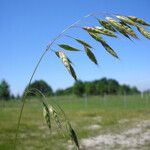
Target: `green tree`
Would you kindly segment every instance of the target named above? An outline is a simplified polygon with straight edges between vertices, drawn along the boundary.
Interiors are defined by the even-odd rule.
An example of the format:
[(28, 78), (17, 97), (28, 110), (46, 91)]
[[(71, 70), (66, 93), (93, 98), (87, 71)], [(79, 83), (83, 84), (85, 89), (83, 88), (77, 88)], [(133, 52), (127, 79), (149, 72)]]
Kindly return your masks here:
[(123, 95), (129, 93), (130, 89), (127, 85), (123, 84), (122, 86), (121, 84), (118, 90), (118, 94)]
[(106, 78), (102, 78), (102, 79), (97, 81), (96, 86), (97, 95), (103, 95), (108, 93), (108, 83)]
[(55, 95), (57, 96), (60, 96), (64, 95), (64, 90), (63, 89), (59, 89), (55, 91)]
[(96, 86), (94, 82), (88, 82), (85, 84), (86, 94), (89, 95), (96, 95), (97, 94), (96, 90)]
[(132, 94), (139, 94), (141, 92), (136, 88), (138, 87), (132, 87), (131, 90)]
[(2, 80), (0, 84), (0, 100), (9, 100), (10, 99), (10, 95), (9, 84), (4, 80)]
[(76, 95), (81, 97), (81, 95), (82, 97), (85, 92), (85, 87), (83, 82), (79, 80), (80, 81), (75, 82), (74, 86), (73, 87), (73, 93)]
[(109, 79), (108, 82), (108, 94), (117, 94), (118, 92), (119, 87), (119, 83), (115, 80), (113, 79)]
[[(35, 92), (38, 90), (44, 94), (46, 96), (52, 96), (53, 94), (53, 90), (52, 89), (45, 81), (41, 80), (37, 80), (35, 81), (25, 88), (23, 96), (24, 94), (28, 94), (26, 96), (30, 97), (35, 96), (39, 96), (38, 92)], [(31, 92), (26, 93), (27, 89), (30, 91), (33, 91)]]

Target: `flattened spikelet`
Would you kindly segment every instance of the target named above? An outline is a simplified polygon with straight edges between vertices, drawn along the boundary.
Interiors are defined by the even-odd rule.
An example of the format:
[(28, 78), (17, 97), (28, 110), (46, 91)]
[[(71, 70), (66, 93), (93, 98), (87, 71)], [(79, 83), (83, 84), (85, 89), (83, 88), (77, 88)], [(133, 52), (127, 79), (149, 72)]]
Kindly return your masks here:
[(150, 39), (150, 32), (149, 32), (142, 27), (143, 26), (137, 25), (137, 28), (140, 33), (145, 37), (149, 39)]
[(104, 28), (97, 26), (95, 27), (84, 27), (83, 29), (89, 32), (94, 33), (102, 34), (113, 37), (116, 37), (116, 35), (112, 32)]
[(140, 25), (150, 26), (150, 24), (141, 19), (134, 16), (128, 16), (128, 18), (137, 23), (142, 24)]
[(99, 23), (105, 28), (114, 32), (116, 32), (116, 31), (107, 21), (98, 19)]
[(129, 37), (127, 32), (125, 28), (123, 27), (124, 26), (112, 18), (108, 17), (106, 17), (106, 20), (111, 24), (112, 24), (113, 27), (126, 37), (130, 39), (130, 37)]
[(91, 48), (89, 48), (85, 46), (84, 48), (86, 53), (90, 60), (96, 64), (97, 65), (98, 64), (96, 58), (93, 53), (90, 49)]
[(104, 41), (101, 37), (94, 33), (89, 33), (91, 36), (93, 38), (97, 41), (101, 43), (104, 48), (105, 48), (108, 53), (109, 53), (113, 56), (117, 58), (119, 58), (116, 52)]
[(59, 44), (58, 46), (66, 50), (73, 51), (79, 51), (79, 49), (78, 49), (66, 44)]
[(52, 109), (52, 113), (57, 126), (58, 126), (59, 129), (63, 128), (62, 127), (57, 113), (55, 109), (53, 107)]
[(84, 46), (91, 48), (92, 48), (92, 46), (86, 42), (80, 39), (75, 38), (76, 41)]
[(135, 22), (130, 19), (129, 18), (125, 16), (121, 16), (117, 15), (116, 17), (121, 21), (128, 24), (133, 25), (135, 25)]
[(67, 125), (68, 123), (69, 132), (71, 140), (74, 142), (78, 149), (79, 150), (80, 150), (78, 139), (76, 134), (70, 123), (68, 121)]
[(56, 53), (56, 54), (61, 60), (64, 65), (72, 76), (76, 81), (77, 79), (76, 74), (73, 68), (70, 63), (71, 62), (67, 57), (64, 52), (60, 51), (58, 51), (54, 53)]
[(47, 104), (43, 102), (43, 114), (47, 124), (50, 130), (51, 130), (51, 122), (50, 109), (51, 111), (50, 107), (46, 105)]
[(120, 25), (121, 23), (124, 28), (125, 28), (126, 32), (127, 33), (131, 36), (137, 39), (138, 37), (137, 36), (130, 26), (123, 22), (120, 22)]
[(97, 26), (94, 28), (98, 30), (102, 33), (101, 34), (107, 35), (113, 37), (117, 37), (115, 34), (107, 29)]

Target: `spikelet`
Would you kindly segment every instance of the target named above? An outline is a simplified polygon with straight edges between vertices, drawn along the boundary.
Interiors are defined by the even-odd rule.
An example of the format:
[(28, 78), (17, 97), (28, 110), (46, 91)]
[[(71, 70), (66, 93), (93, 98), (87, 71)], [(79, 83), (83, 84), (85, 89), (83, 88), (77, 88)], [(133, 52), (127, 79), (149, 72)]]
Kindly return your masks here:
[(149, 26), (150, 26), (150, 24), (141, 19), (134, 16), (128, 16), (129, 19), (133, 21), (142, 25)]
[(123, 22), (120, 22), (121, 25), (122, 23), (122, 25), (125, 29), (127, 34), (128, 34), (133, 37), (137, 39), (138, 37), (137, 36), (130, 26)]
[(87, 48), (92, 48), (92, 46), (86, 42), (80, 39), (75, 38), (76, 41), (84, 46), (89, 47)]
[(80, 150), (80, 148), (78, 140), (76, 133), (69, 122), (67, 122), (67, 129), (68, 129), (71, 140), (74, 142), (78, 150)]
[(106, 17), (106, 20), (111, 24), (113, 24), (111, 25), (115, 28), (122, 34), (126, 37), (130, 39), (130, 37), (129, 37), (127, 32), (125, 28), (123, 27), (124, 26), (112, 18), (108, 17)]
[(102, 32), (98, 30), (93, 27), (83, 27), (83, 29), (89, 32), (101, 34)]
[(115, 34), (107, 29), (97, 26), (94, 28), (98, 30), (102, 33), (101, 34), (107, 35), (113, 37), (117, 37)]
[(91, 50), (90, 49), (90, 48), (85, 46), (84, 48), (86, 53), (90, 60), (96, 64), (97, 65), (98, 64), (95, 56)]
[(76, 74), (73, 68), (70, 63), (71, 62), (67, 57), (64, 52), (60, 51), (58, 51), (54, 53), (61, 59), (61, 60), (64, 65), (72, 76), (76, 81), (77, 79)]
[(51, 106), (50, 109), (50, 113), (52, 114), (58, 128), (61, 129), (62, 127), (57, 113), (55, 109)]
[(104, 28), (97, 26), (95, 27), (83, 27), (83, 29), (89, 32), (94, 33), (102, 34), (107, 35), (112, 37), (116, 37), (116, 35), (113, 35), (115, 34), (110, 31)]
[(66, 44), (59, 44), (58, 46), (66, 50), (73, 51), (79, 51), (79, 49), (78, 49)]
[(117, 54), (105, 41), (99, 36), (95, 33), (89, 33), (91, 37), (95, 39), (97, 41), (101, 43), (104, 48), (105, 48), (107, 52), (111, 54), (113, 56), (117, 58), (119, 58)]
[(50, 130), (51, 130), (51, 114), (50, 116), (51, 110), (52, 112), (51, 106), (47, 106), (46, 103), (43, 102), (43, 115)]
[(137, 28), (140, 33), (147, 38), (150, 39), (150, 32), (149, 32), (142, 27), (143, 26), (137, 25)]
[(102, 20), (98, 19), (99, 23), (105, 28), (114, 32), (116, 32), (116, 31), (106, 20)]
[(129, 17), (117, 15), (116, 17), (121, 21), (123, 22), (134, 26), (135, 24), (135, 22), (128, 18)]

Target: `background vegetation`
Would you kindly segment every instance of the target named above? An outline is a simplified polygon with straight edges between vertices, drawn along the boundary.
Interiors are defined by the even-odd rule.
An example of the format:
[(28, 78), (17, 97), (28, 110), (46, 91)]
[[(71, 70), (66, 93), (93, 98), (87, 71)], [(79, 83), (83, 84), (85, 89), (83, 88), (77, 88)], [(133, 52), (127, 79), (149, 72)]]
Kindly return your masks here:
[[(28, 84), (24, 90), (23, 95), (25, 94), (28, 88), (31, 89), (37, 89), (42, 92), (45, 96), (54, 96), (54, 95), (58, 96), (71, 95), (75, 95), (81, 97), (90, 95), (102, 95), (100, 96), (109, 95), (133, 95), (138, 94), (141, 92), (135, 87), (130, 87), (129, 85), (123, 84), (124, 85), (119, 84), (119, 82), (113, 79), (102, 78), (102, 79), (86, 82), (84, 82), (80, 80), (75, 82), (72, 86), (65, 89), (58, 89), (55, 91), (53, 91), (52, 87), (47, 83), (43, 80), (37, 80), (31, 83), (29, 87)], [(16, 95), (16, 98), (10, 91), (10, 87), (8, 83), (4, 80), (3, 79), (0, 83), (0, 100), (18, 99), (21, 97), (18, 95)], [(41, 96), (36, 92), (32, 93), (28, 92), (30, 93), (27, 93), (27, 97), (32, 97)], [(144, 91), (147, 93), (150, 91), (148, 90)]]

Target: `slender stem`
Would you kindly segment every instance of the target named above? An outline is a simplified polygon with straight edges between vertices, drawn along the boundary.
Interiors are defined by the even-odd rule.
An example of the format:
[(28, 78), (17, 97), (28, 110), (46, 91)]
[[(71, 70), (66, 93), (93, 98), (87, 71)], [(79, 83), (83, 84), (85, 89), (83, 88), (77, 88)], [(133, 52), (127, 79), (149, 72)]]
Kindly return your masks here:
[[(73, 27), (84, 19), (94, 15), (92, 12), (91, 14), (89, 14), (78, 20), (69, 26), (65, 29), (49, 43), (41, 56), (38, 61), (35, 67), (31, 76), (28, 84), (28, 89), (29, 87), (30, 86), (34, 76), (40, 64), (43, 59), (43, 58), (54, 43), (57, 39), (58, 39), (68, 30)], [(23, 111), (25, 104), (26, 98), (25, 100), (26, 94), (24, 94), (21, 99), (22, 100), (22, 104), (18, 120), (16, 132), (14, 144), (14, 150), (16, 150), (17, 139), (20, 125)]]
[[(19, 116), (17, 126), (15, 138), (14, 146), (14, 150), (16, 149), (16, 146), (18, 134), (21, 120), (22, 115), (25, 103), (25, 98), (27, 93), (25, 93), (21, 99), (22, 103), (22, 104)], [(28, 89), (30, 85), (34, 76), (37, 69), (39, 65), (47, 51), (44, 51), (44, 52), (41, 56), (32, 74), (28, 84)]]

